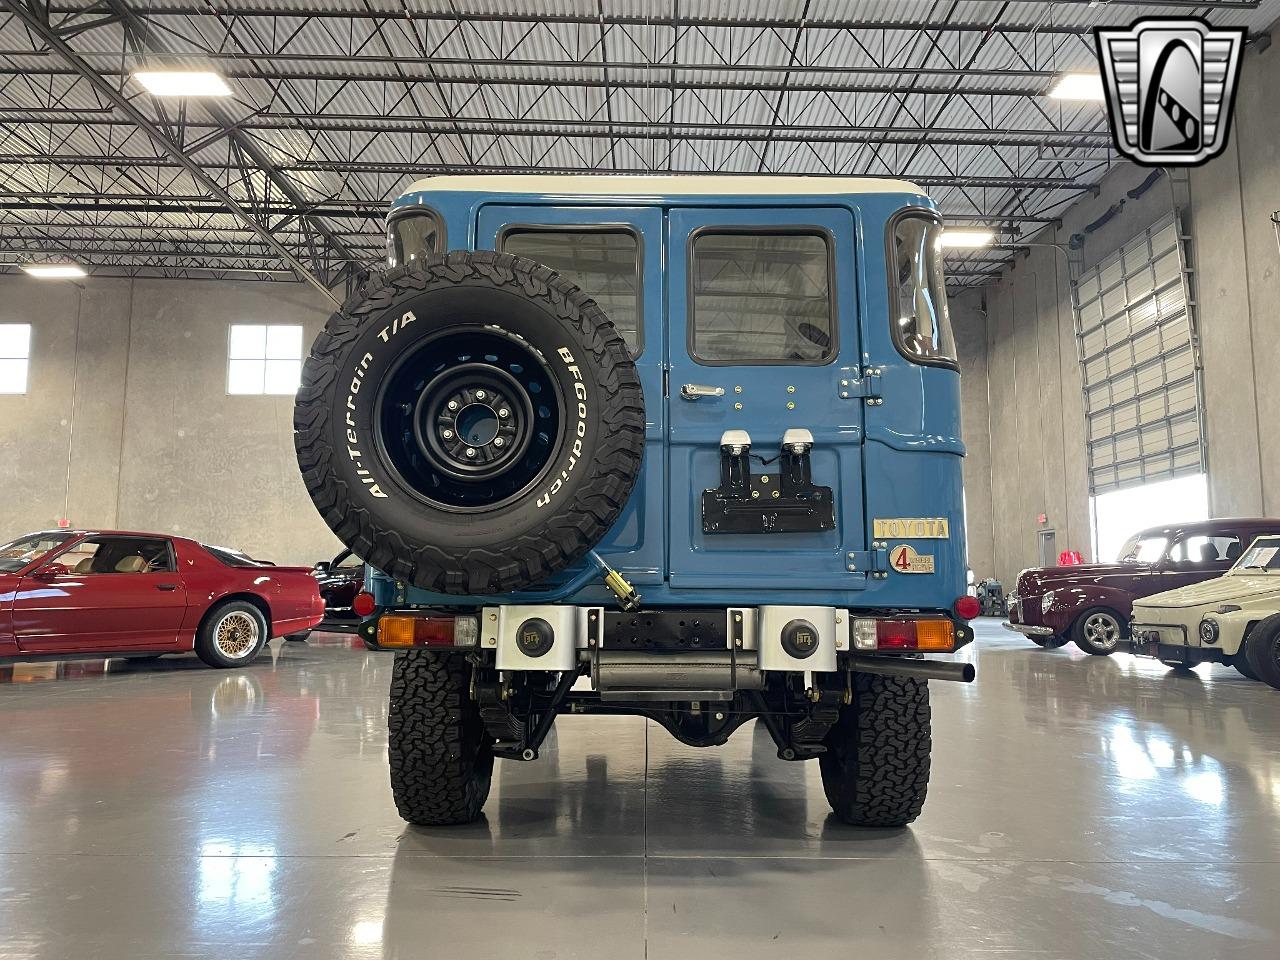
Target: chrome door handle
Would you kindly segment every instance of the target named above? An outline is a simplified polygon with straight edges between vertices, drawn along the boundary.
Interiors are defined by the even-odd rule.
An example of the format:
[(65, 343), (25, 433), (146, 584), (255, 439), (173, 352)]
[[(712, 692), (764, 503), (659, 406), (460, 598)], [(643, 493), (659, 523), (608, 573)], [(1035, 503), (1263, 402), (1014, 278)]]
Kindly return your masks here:
[(725, 393), (724, 387), (687, 383), (681, 386), (680, 392), (683, 399), (691, 401), (697, 400), (703, 397), (722, 397)]

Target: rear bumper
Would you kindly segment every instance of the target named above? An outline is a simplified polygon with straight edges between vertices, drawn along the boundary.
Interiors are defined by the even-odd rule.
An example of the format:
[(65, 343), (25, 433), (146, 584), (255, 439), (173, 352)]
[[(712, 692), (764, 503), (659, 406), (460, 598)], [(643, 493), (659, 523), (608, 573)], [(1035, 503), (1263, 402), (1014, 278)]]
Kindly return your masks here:
[(1005, 629), (1016, 632), (1028, 637), (1050, 637), (1054, 635), (1054, 631), (1050, 627), (1011, 623), (1010, 621), (1006, 621), (1001, 624)]
[(317, 613), (312, 615), (272, 621), (271, 634), (273, 638), (309, 630), (317, 626), (323, 620), (323, 613)]

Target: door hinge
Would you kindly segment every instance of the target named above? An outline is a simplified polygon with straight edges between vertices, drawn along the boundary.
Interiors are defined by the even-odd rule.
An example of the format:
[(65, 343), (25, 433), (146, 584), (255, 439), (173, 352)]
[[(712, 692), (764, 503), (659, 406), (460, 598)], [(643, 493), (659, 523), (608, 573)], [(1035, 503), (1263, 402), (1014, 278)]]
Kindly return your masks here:
[(860, 371), (853, 369), (843, 371), (839, 384), (839, 398), (844, 399), (863, 399), (870, 405), (879, 405), (883, 403), (880, 383), (882, 371), (880, 367), (867, 366)]
[(882, 579), (888, 576), (888, 554), (887, 543), (874, 542), (871, 550), (863, 551), (850, 551), (845, 554), (847, 572), (869, 574), (874, 579)]

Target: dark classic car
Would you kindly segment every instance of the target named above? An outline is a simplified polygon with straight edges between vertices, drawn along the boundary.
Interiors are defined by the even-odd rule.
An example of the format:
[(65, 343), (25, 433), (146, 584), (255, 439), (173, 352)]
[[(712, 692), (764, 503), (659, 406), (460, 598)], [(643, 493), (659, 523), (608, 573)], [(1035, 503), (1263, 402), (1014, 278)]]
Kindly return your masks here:
[(1116, 562), (1026, 569), (1019, 575), (1015, 590), (1008, 598), (1009, 619), (1003, 626), (1023, 634), (1041, 647), (1054, 648), (1072, 641), (1087, 654), (1109, 655), (1128, 639), (1133, 600), (1221, 576), (1257, 536), (1280, 534), (1280, 519), (1242, 518), (1208, 520), (1140, 531), (1125, 543)]
[(319, 561), (313, 570), (325, 608), (325, 620), (357, 620), (358, 616), (353, 609), (354, 599), (364, 585), (364, 561), (349, 550), (345, 550), (329, 561)]

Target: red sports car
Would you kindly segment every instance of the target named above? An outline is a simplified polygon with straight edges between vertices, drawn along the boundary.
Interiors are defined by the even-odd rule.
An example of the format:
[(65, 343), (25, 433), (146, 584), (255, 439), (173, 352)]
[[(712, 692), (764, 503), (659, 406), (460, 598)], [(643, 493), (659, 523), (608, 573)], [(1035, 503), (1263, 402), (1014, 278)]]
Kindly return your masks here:
[(111, 531), (61, 530), (31, 534), (0, 547), (0, 661), (117, 655), (145, 656), (192, 651), (212, 667), (234, 667), (250, 662), (271, 638), (307, 631), (322, 620), (324, 609), (311, 568), (274, 566), (226, 548), (207, 546), (186, 538), (146, 533)]

